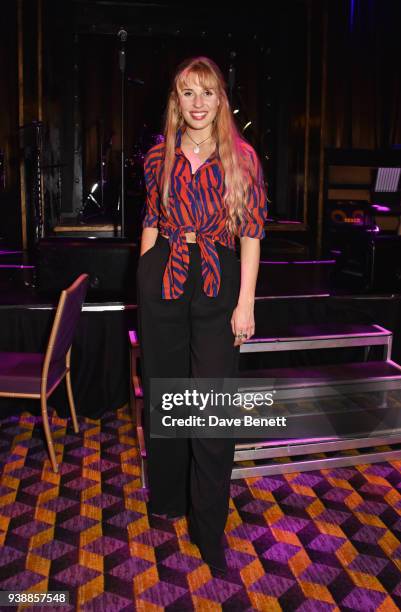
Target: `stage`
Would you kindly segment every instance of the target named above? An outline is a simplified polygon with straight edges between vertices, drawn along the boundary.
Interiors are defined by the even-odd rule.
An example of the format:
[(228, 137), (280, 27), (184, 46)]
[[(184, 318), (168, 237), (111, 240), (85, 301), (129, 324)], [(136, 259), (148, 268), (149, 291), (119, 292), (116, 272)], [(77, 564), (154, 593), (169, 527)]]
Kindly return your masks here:
[[(20, 607), (35, 608), (35, 597), (63, 592), (67, 611), (253, 610), (379, 612), (401, 609), (401, 240), (400, 1), (272, 0), (248, 3), (227, 11), (225, 4), (118, 0), (4, 0), (0, 25), (0, 88), (3, 93), (0, 120), (0, 342), (2, 386), (0, 436), (0, 607), (18, 591)], [(220, 431), (234, 440), (233, 464), (223, 480), (217, 473), (225, 463), (211, 442), (209, 475), (200, 441), (187, 440), (188, 478), (177, 478), (182, 466), (176, 439), (155, 454), (155, 471), (165, 487), (167, 504), (149, 504), (144, 403), (147, 380), (141, 367), (136, 280), (141, 240), (149, 247), (154, 234), (141, 232), (150, 211), (150, 227), (167, 228), (178, 241), (172, 278), (185, 279), (186, 249), (181, 249), (179, 231), (204, 233), (202, 268), (221, 290), (220, 266), (208, 239), (228, 239), (223, 222), (227, 212), (242, 234), (261, 241), (255, 301), (255, 335), (249, 339), (251, 316), (240, 305), (236, 333), (247, 339), (239, 350), (239, 372), (233, 383), (251, 396), (238, 406), (244, 416), (259, 390), (275, 392), (275, 402), (251, 406), (256, 425), (239, 432), (217, 407)], [(198, 526), (220, 522), (212, 504), (228, 484), (230, 490), (224, 535), (211, 528), (196, 546), (191, 521), (200, 509)], [(173, 385), (180, 358), (171, 359), (169, 346), (152, 348), (166, 358), (161, 369)], [(196, 57), (203, 71), (175, 81), (183, 61)], [(215, 538), (221, 573), (201, 549)], [(183, 512), (176, 518), (152, 513), (155, 508)], [(171, 503), (177, 491), (188, 496), (187, 505)], [(64, 297), (56, 314), (61, 292), (86, 273)], [(67, 346), (72, 328), (75, 332), (70, 360)], [(204, 66), (218, 66), (213, 79)], [(88, 284), (82, 311), (80, 290)], [(285, 429), (269, 421), (285, 418)], [(204, 351), (213, 351), (214, 333)], [(180, 423), (169, 430), (178, 439)], [(247, 279), (247, 260), (240, 275)]]
[[(351, 324), (378, 324), (393, 332), (392, 358), (401, 363), (401, 294), (343, 294), (336, 288), (330, 286), (334, 267), (332, 261), (261, 261), (255, 305), (256, 336), (264, 337), (285, 336), (288, 325), (297, 326), (346, 323)], [(99, 418), (105, 411), (117, 409), (126, 403), (129, 397), (129, 351), (128, 330), (137, 329), (137, 310), (135, 290), (135, 276), (131, 276), (131, 285), (119, 294), (115, 289), (107, 294), (107, 288), (96, 286), (89, 291), (73, 346), (72, 357), (72, 378), (78, 413), (86, 417)], [(34, 264), (24, 269), (22, 253), (3, 250), (0, 258), (3, 263), (0, 269), (0, 350), (38, 352), (44, 349), (54, 314), (59, 292), (47, 287), (33, 286), (36, 277)], [(340, 348), (314, 351), (241, 354), (240, 369), (311, 365), (319, 363), (340, 363), (345, 360), (359, 360), (364, 349), (359, 348), (345, 350)], [(66, 416), (68, 409), (64, 389), (55, 390), (50, 402), (60, 416)], [(136, 256), (127, 266), (135, 272)], [(34, 411), (39, 408), (30, 400), (29, 405)], [(369, 358), (374, 358), (374, 349)]]

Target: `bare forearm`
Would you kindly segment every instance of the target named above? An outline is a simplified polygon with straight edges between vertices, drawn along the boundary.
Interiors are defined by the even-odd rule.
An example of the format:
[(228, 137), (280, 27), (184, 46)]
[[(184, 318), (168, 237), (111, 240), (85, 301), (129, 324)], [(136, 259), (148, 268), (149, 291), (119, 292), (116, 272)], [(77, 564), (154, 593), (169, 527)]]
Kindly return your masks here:
[(153, 247), (156, 241), (158, 233), (158, 229), (156, 228), (147, 227), (142, 230), (141, 243), (140, 254), (141, 256), (148, 250)]
[(249, 305), (254, 305), (256, 284), (258, 274), (260, 258), (260, 240), (255, 238), (245, 237), (240, 238), (241, 248), (241, 283), (238, 304)]
[(253, 336), (255, 332), (254, 309), (255, 293), (256, 283), (258, 272), (260, 256), (260, 243), (259, 239), (244, 237), (241, 240), (241, 282), (238, 303), (232, 314), (231, 321), (232, 330), (234, 335), (234, 346), (239, 346), (245, 341)]

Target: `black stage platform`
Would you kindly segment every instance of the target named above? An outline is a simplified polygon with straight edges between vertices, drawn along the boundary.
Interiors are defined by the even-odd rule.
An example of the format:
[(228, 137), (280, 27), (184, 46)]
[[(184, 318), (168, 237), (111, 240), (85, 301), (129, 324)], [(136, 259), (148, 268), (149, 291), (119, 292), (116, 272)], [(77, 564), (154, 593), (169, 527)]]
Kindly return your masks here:
[[(393, 360), (401, 362), (401, 294), (341, 294), (332, 288), (333, 261), (271, 261), (261, 260), (255, 310), (257, 336), (284, 336), (287, 325), (299, 325), (328, 323), (379, 324), (394, 333)], [(128, 290), (119, 295), (115, 292), (107, 292), (96, 286), (89, 292), (73, 347), (72, 376), (78, 413), (96, 419), (107, 410), (116, 409), (129, 400), (129, 362), (128, 329), (137, 329), (135, 287), (135, 274), (133, 274)], [(34, 270), (21, 253), (4, 250), (0, 254), (0, 351), (21, 351), (38, 352), (43, 350), (46, 344), (59, 293), (32, 286), (35, 280)], [(311, 352), (305, 351), (295, 353), (241, 354), (241, 368), (290, 366), (341, 362), (345, 359), (359, 359), (362, 348), (355, 348), (345, 354), (341, 348)], [(56, 408), (61, 417), (68, 413), (64, 389), (57, 389), (49, 403)], [(15, 410), (8, 400), (0, 402), (3, 410)], [(35, 403), (29, 402), (29, 409), (39, 408)]]
[[(85, 303), (73, 349), (72, 376), (78, 414), (96, 418), (108, 410), (118, 408), (129, 400), (129, 363), (128, 330), (137, 328), (136, 317), (136, 305), (121, 302)], [(289, 320), (294, 325), (328, 323), (378, 323), (394, 333), (393, 360), (401, 362), (401, 296), (384, 296), (333, 296), (285, 297), (269, 296), (257, 298), (255, 308), (256, 334), (266, 336), (285, 336), (285, 330)], [(29, 301), (12, 304), (9, 295), (6, 303), (0, 305), (0, 350), (37, 352), (44, 350), (54, 314), (54, 304)], [(341, 362), (346, 358), (341, 348), (310, 352), (241, 355), (241, 366), (245, 369), (264, 367), (277, 367)], [(58, 388), (49, 403), (56, 408), (60, 416), (68, 415), (68, 410), (64, 390)], [(350, 359), (361, 359), (361, 347), (347, 351), (346, 357)], [(7, 400), (1, 402), (2, 408), (11, 403)]]

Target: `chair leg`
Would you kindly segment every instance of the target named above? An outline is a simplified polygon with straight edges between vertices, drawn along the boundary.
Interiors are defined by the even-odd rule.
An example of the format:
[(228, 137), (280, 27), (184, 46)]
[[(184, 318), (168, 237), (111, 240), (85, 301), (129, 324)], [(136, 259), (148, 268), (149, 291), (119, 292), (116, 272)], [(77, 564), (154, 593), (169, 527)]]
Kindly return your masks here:
[(49, 453), (50, 459), (54, 472), (57, 473), (58, 471), (58, 466), (51, 432), (49, 424), (48, 414), (47, 407), (47, 401), (45, 396), (41, 396), (41, 406), (42, 420)]
[(74, 432), (77, 433), (79, 432), (79, 427), (76, 414), (75, 406), (72, 389), (70, 371), (67, 371), (66, 376), (66, 385), (69, 405), (73, 424)]

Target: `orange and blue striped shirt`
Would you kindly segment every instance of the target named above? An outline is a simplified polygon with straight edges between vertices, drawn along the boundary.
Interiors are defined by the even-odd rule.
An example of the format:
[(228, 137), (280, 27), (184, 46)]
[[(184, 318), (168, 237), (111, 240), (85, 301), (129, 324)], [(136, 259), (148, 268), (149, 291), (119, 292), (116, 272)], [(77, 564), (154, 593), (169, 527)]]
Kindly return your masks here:
[[(225, 189), (223, 167), (216, 151), (192, 174), (191, 164), (181, 149), (181, 141), (182, 131), (178, 129), (175, 152), (175, 160), (171, 176), (169, 203), (169, 215), (161, 203), (161, 183), (165, 146), (164, 142), (153, 146), (146, 155), (144, 165), (144, 172), (147, 196), (143, 228), (150, 227), (158, 228), (160, 233), (169, 237), (170, 254), (163, 277), (162, 290), (162, 299), (177, 299), (182, 295), (189, 268), (189, 251), (185, 236), (189, 232), (195, 232), (201, 255), (201, 268), (204, 293), (211, 298), (218, 295), (221, 277), (220, 263), (214, 242), (216, 241), (230, 248), (235, 249), (235, 238), (226, 228), (227, 211), (223, 200)], [(267, 202), (261, 165), (253, 148), (247, 143), (245, 149), (256, 172), (257, 180), (252, 183), (246, 208), (246, 217), (237, 235), (261, 239), (265, 236), (264, 226), (267, 218)]]

